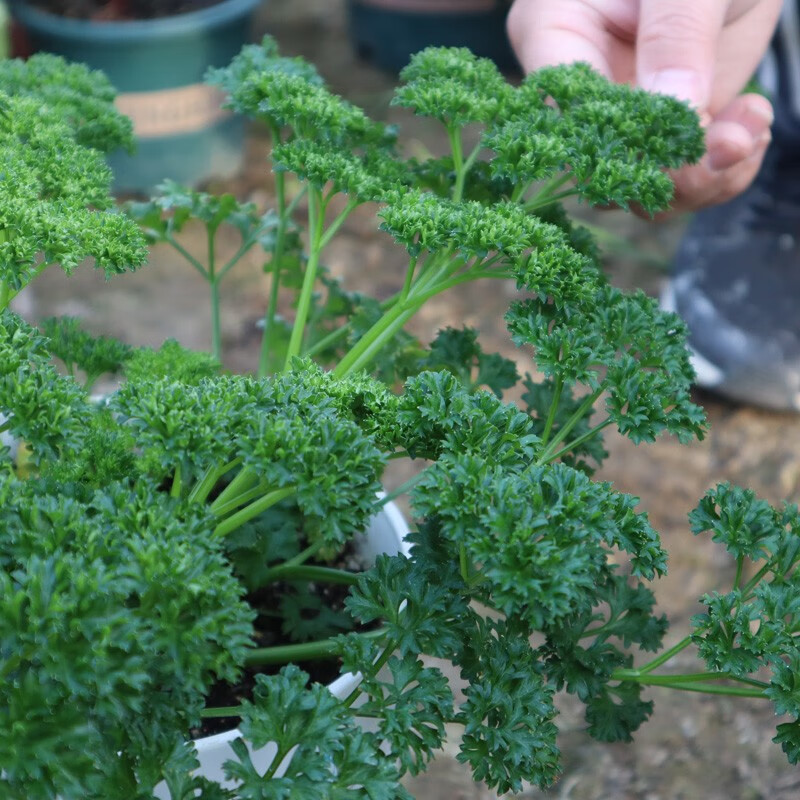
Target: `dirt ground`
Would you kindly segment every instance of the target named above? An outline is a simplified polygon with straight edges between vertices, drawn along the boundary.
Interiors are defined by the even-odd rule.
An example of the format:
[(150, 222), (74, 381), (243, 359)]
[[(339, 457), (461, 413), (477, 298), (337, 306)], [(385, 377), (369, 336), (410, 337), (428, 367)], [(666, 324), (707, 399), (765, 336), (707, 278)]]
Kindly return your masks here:
[[(771, 743), (776, 721), (767, 703), (652, 690), (656, 711), (631, 745), (602, 745), (585, 735), (580, 709), (567, 699), (560, 720), (564, 774), (549, 792), (526, 791), (522, 797), (579, 800), (783, 800), (800, 797), (800, 769), (789, 768), (778, 746)], [(732, 406), (702, 396), (712, 426), (707, 440), (687, 447), (668, 439), (640, 448), (609, 435), (610, 456), (599, 477), (640, 498), (671, 554), (670, 573), (656, 588), (660, 606), (674, 624), (667, 642), (678, 641), (688, 630), (688, 617), (700, 609), (696, 599), (704, 592), (729, 586), (734, 569), (723, 551), (689, 534), (686, 515), (706, 489), (725, 479), (748, 486), (771, 501), (797, 500), (800, 492), (800, 421), (797, 417)], [(81, 314), (95, 331), (115, 334), (133, 343), (157, 345), (168, 335), (198, 347), (207, 346), (207, 301), (196, 274), (170, 250), (156, 248), (150, 265), (139, 273), (106, 283), (89, 268), (67, 281), (54, 273), (36, 292), (29, 315)], [(276, 35), (284, 51), (313, 59), (334, 88), (378, 116), (387, 117), (392, 78), (357, 61), (348, 42), (342, 0), (270, 0), (259, 14), (258, 27)], [(371, 211), (357, 214), (326, 254), (326, 263), (351, 286), (368, 284), (379, 294), (389, 294), (402, 284), (402, 256), (384, 235), (377, 232)], [(472, 325), (482, 331), (483, 346), (517, 358), (522, 372), (533, 368), (528, 356), (511, 345), (501, 319), (514, 288), (497, 284), (488, 290), (481, 285), (450, 294), (428, 307), (415, 325), (428, 338), (443, 324)], [(258, 337), (254, 322), (262, 315), (266, 287), (257, 256), (251, 257), (227, 278), (223, 326), (227, 367), (243, 372), (255, 368)], [(407, 784), (418, 800), (489, 800), (497, 795), (472, 783), (466, 770), (454, 760), (455, 745), (423, 776)], [(656, 260), (667, 262), (685, 223), (680, 220), (656, 227), (612, 212), (601, 215), (602, 224), (627, 237)], [(247, 166), (241, 177), (223, 186), (267, 207), (272, 185), (264, 160), (264, 142), (256, 129), (249, 136)], [(615, 282), (656, 292), (663, 273), (639, 261), (614, 257), (607, 262)], [(410, 148), (420, 141), (437, 148), (435, 128), (423, 121), (413, 121), (403, 139)], [(692, 660), (676, 665), (683, 671), (692, 671)], [(188, 237), (186, 247), (202, 246)]]

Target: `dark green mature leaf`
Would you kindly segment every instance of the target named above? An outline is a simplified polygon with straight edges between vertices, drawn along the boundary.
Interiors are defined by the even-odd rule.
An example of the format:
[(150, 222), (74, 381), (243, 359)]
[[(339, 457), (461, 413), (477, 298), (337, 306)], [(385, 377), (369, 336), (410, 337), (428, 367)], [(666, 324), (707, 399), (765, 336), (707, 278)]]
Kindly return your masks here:
[(507, 634), (499, 627), (496, 637), (491, 635), (481, 643), (480, 672), (465, 690), (466, 701), (460, 708), (459, 716), (465, 727), (458, 761), (469, 764), (476, 780), (481, 780), (501, 792), (521, 790), (523, 779), (543, 788), (550, 785), (558, 775), (558, 749), (556, 745), (556, 728), (552, 721), (556, 714), (550, 689), (526, 639)]
[(265, 779), (255, 768), (243, 743), (233, 744), (238, 760), (225, 762), (227, 776), (242, 782), (238, 792), (242, 800), (272, 798), (310, 799), (345, 798), (377, 800), (390, 800), (403, 795), (397, 781), (399, 776), (390, 761), (380, 756), (377, 738), (360, 730), (352, 719), (346, 706), (319, 683), (307, 688), (308, 675), (290, 664), (274, 676), (258, 675), (253, 702), (244, 701), (241, 732), (258, 749), (273, 741), (278, 747), (276, 758), (279, 762), (296, 746), (281, 778), (272, 778), (274, 771), (270, 766)]
[(701, 600), (707, 607), (706, 612), (692, 617), (692, 623), (695, 631), (691, 634), (700, 655), (712, 670), (731, 673), (737, 676), (746, 676), (763, 666), (773, 663), (793, 647), (791, 634), (784, 620), (780, 617), (774, 618), (770, 612), (775, 606), (763, 589), (754, 599), (748, 601), (740, 590), (736, 589), (724, 595), (716, 592), (704, 595)]
[(340, 381), (307, 361), (296, 360), (293, 371), (269, 379), (257, 380), (239, 375), (202, 379), (191, 386), (168, 378), (139, 383), (129, 381), (110, 399), (110, 408), (136, 430), (138, 445), (146, 459), (145, 467), (159, 479), (179, 472), (184, 483), (199, 479), (205, 469), (220, 467), (239, 459), (261, 483), (264, 495), (279, 489), (291, 489), (293, 498), (305, 515), (305, 534), (312, 543), (322, 538), (328, 545), (340, 545), (356, 532), (362, 532), (375, 509), (375, 499), (385, 458), (375, 442), (395, 433), (381, 430), (391, 418), (388, 391), (363, 376)]
[(597, 590), (608, 573), (607, 548), (618, 548), (630, 554), (634, 573), (650, 577), (665, 572), (665, 553), (645, 516), (633, 512), (636, 499), (613, 492), (609, 484), (593, 484), (584, 474), (563, 465), (531, 467), (518, 474), (499, 468), (481, 457), (455, 453), (442, 456), (415, 488), (413, 499), (415, 509), (422, 514), (436, 514), (445, 536), (464, 550), (472, 562), (480, 566), (480, 574), (488, 579), (475, 589), (483, 601), (507, 615), (520, 616), (535, 630), (560, 618), (592, 608), (597, 603)]
[(600, 741), (610, 742), (621, 741), (632, 742), (632, 735), (653, 712), (653, 702), (641, 700), (642, 686), (632, 682), (624, 682), (614, 687), (607, 685), (601, 693), (589, 699), (586, 710), (586, 718), (589, 725), (588, 730), (589, 734)]
[[(345, 603), (349, 612), (364, 624), (380, 619), (385, 629), (387, 641), (391, 642), (392, 648), (402, 655), (424, 653), (437, 657), (451, 657), (462, 649), (464, 628), (470, 625), (471, 617), (467, 598), (447, 583), (435, 583), (408, 558), (379, 556), (374, 567), (360, 576)], [(349, 666), (358, 666), (350, 661)]]
[(785, 524), (779, 512), (763, 500), (757, 498), (753, 491), (723, 483), (709, 490), (689, 516), (692, 531), (695, 535), (711, 531), (713, 540), (722, 543), (735, 558), (748, 558), (754, 561), (766, 559), (774, 552), (785, 531)]
[(265, 121), (276, 131), (287, 128), (296, 135), (312, 141), (322, 140), (338, 144), (344, 148), (357, 148), (363, 146), (392, 147), (396, 136), (393, 129), (368, 118), (364, 111), (331, 92), (323, 83), (313, 69), (300, 64), (297, 60), (279, 57), (273, 43), (269, 42), (258, 54), (253, 48), (227, 68), (212, 73), (212, 80), (230, 92), (232, 106), (242, 113)]
[(424, 770), (443, 744), (445, 737), (445, 722), (453, 717), (453, 696), (446, 677), (437, 669), (424, 667), (414, 654), (409, 653), (401, 658), (391, 657), (386, 664), (391, 679), (381, 680), (380, 676), (369, 682), (367, 689), (369, 696), (368, 701), (359, 707), (359, 712), (379, 717), (379, 735), (389, 748), (389, 757), (398, 761), (401, 774), (409, 773), (415, 775)]
[(465, 387), (472, 391), (486, 385), (498, 398), (502, 397), (503, 391), (516, 385), (519, 378), (514, 362), (497, 354), (485, 354), (477, 341), (478, 332), (472, 328), (455, 329), (449, 327), (439, 331), (430, 347), (430, 351), (420, 362), (421, 369), (434, 371), (446, 368), (457, 377)]
[(795, 717), (800, 716), (800, 653), (794, 651), (786, 661), (776, 661), (772, 667), (772, 674), (769, 687), (765, 690), (765, 694), (774, 702), (776, 715), (789, 714)]
[(63, 490), (64, 486), (74, 486), (84, 491), (100, 489), (110, 484), (132, 482), (142, 476), (136, 455), (136, 441), (133, 431), (121, 424), (106, 409), (98, 408), (85, 422), (79, 448), (71, 447), (65, 455), (57, 461), (47, 460), (40, 465), (41, 474)]
[(674, 434), (682, 441), (703, 437), (705, 428), (703, 411), (690, 400), (690, 389), (694, 376), (685, 345), (685, 326), (676, 316), (659, 311), (656, 301), (640, 292), (630, 295), (608, 286), (600, 287), (591, 301), (568, 303), (560, 307), (541, 299), (514, 302), (505, 319), (517, 345), (532, 345), (535, 349), (537, 365), (545, 374), (561, 380), (565, 385), (584, 384), (594, 391), (607, 391), (606, 410), (621, 432), (636, 442), (653, 441), (663, 430)]
[(635, 644), (645, 651), (656, 652), (661, 648), (663, 637), (668, 627), (666, 615), (656, 617), (653, 613), (655, 599), (653, 592), (641, 583), (631, 584), (625, 576), (616, 575), (610, 579), (607, 586), (600, 592), (599, 597), (609, 605), (609, 618), (603, 621), (601, 636), (603, 640), (612, 636), (620, 639), (626, 649)]
[(435, 459), (445, 452), (474, 453), (494, 462), (523, 467), (530, 464), (537, 450), (538, 440), (532, 420), (512, 404), (503, 404), (496, 396), (484, 391), (469, 393), (450, 372), (425, 372), (407, 381), (397, 412), (397, 421), (400, 426), (399, 439), (412, 456)]
[(297, 583), (289, 586), (282, 593), (279, 604), (279, 611), (282, 619), (281, 626), (282, 633), (289, 641), (296, 642), (311, 641), (325, 639), (345, 631), (350, 631), (354, 626), (353, 618), (347, 613), (331, 607), (328, 600), (312, 590), (306, 585)]
[(780, 744), (783, 751), (786, 755), (788, 762), (793, 765), (797, 764), (800, 759), (800, 720), (796, 719), (789, 723), (782, 723), (777, 726), (777, 735), (771, 740), (777, 744)]
[(477, 201), (457, 202), (415, 189), (396, 193), (379, 213), (383, 221), (381, 228), (387, 231), (415, 257), (430, 252), (449, 251), (467, 260), (476, 259), (480, 262), (490, 254), (499, 254), (504, 258), (520, 286), (544, 296), (553, 295), (559, 298), (590, 298), (598, 281), (595, 266), (584, 256), (572, 249), (563, 231), (557, 226), (546, 222), (528, 213), (516, 203), (502, 202), (486, 205)]

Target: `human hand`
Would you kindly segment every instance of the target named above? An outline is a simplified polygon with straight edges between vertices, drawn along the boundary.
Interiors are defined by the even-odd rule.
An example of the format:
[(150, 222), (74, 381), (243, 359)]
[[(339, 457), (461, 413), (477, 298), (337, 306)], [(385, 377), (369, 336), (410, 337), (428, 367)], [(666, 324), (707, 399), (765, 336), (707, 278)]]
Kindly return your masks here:
[(515, 0), (508, 18), (508, 33), (522, 66), (527, 72), (549, 64), (585, 61), (612, 80), (629, 83), (688, 100), (700, 114), (706, 130), (707, 153), (699, 163), (673, 173), (675, 185), (674, 211), (689, 210), (726, 201), (745, 189), (755, 177), (769, 142), (773, 114), (770, 102), (759, 94), (738, 94), (751, 77), (767, 47), (780, 12), (781, 0)]

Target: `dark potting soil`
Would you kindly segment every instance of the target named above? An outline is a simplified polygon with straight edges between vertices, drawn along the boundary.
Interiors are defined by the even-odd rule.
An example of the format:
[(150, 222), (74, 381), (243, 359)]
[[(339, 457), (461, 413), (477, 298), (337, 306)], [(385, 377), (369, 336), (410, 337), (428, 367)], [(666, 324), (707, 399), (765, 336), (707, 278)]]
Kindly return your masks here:
[(111, 21), (138, 20), (172, 16), (203, 9), (223, 2), (223, 0), (30, 0), (32, 5), (44, 11), (60, 16), (99, 21)]
[[(255, 640), (256, 647), (261, 648), (284, 645), (294, 643), (282, 632), (282, 618), (274, 613), (286, 588), (286, 584), (274, 583), (249, 595), (246, 599), (259, 614), (254, 624), (256, 633)], [(236, 684), (220, 682), (213, 686), (206, 699), (207, 708), (238, 706), (243, 700), (252, 700), (257, 674), (277, 674), (283, 665), (277, 664), (246, 668)], [(335, 658), (296, 662), (297, 666), (309, 674), (311, 683), (328, 684), (340, 676), (339, 661)], [(326, 607), (338, 612), (344, 611), (344, 602), (350, 590), (347, 585), (327, 584), (310, 584), (313, 593), (318, 595)], [(191, 730), (192, 738), (201, 738), (236, 728), (240, 722), (239, 717), (216, 717), (204, 719), (201, 725)], [(353, 562), (353, 550), (348, 546), (335, 564), (326, 563), (319, 566), (332, 566), (340, 569)], [(332, 630), (330, 635), (335, 635), (341, 631)], [(373, 626), (364, 626), (365, 630)]]

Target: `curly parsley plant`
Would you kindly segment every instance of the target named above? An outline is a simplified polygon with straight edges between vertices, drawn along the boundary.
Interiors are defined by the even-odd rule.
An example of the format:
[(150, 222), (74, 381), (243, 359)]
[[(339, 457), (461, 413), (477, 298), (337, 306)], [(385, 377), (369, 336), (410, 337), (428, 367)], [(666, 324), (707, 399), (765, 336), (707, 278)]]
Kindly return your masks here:
[[(560, 772), (555, 694), (565, 690), (583, 701), (589, 734), (603, 741), (628, 741), (652, 711), (648, 685), (764, 698), (785, 716), (775, 736), (792, 763), (800, 757), (800, 674), (798, 578), (800, 520), (796, 506), (774, 509), (745, 490), (723, 485), (710, 492), (691, 515), (691, 530), (721, 542), (738, 566), (733, 587), (709, 592), (689, 637), (664, 652), (665, 617), (656, 614), (650, 583), (667, 570), (667, 555), (637, 500), (591, 477), (604, 456), (602, 432), (611, 426), (639, 444), (667, 432), (687, 441), (704, 435), (704, 414), (691, 401), (684, 325), (645, 295), (615, 290), (602, 275), (591, 235), (570, 221), (560, 202), (568, 198), (654, 212), (669, 206), (673, 187), (665, 170), (700, 158), (704, 143), (695, 113), (676, 100), (609, 83), (582, 64), (544, 69), (511, 87), (490, 63), (459, 49), (425, 49), (406, 68), (393, 102), (443, 124), (451, 150), (444, 158), (405, 158), (395, 132), (329, 91), (313, 67), (264, 41), (211, 75), (236, 110), (261, 121), (272, 133), (277, 208), (263, 215), (251, 205), (167, 183), (154, 200), (114, 211), (101, 152), (128, 140), (129, 128), (111, 107), (112, 93), (102, 76), (48, 57), (0, 64), (0, 429), (19, 445), (0, 451), (0, 774), (3, 796), (14, 800), (140, 798), (407, 798), (402, 776), (425, 770), (454, 724), (462, 729), (458, 757), (477, 779), (500, 792), (553, 784)], [(143, 237), (172, 244), (209, 280), (212, 353), (191, 353), (172, 341), (153, 351), (87, 335), (74, 320), (49, 320), (36, 330), (9, 311), (9, 301), (51, 264), (70, 271), (87, 256), (110, 274), (134, 268), (144, 261)], [(505, 319), (514, 342), (535, 354), (539, 374), (520, 377), (511, 361), (483, 351), (473, 330), (445, 329), (426, 345), (406, 332), (406, 325), (427, 301), (465, 282), (511, 278), (520, 290)], [(342, 286), (324, 267), (325, 250), (352, 212), (366, 203), (407, 258), (394, 295), (381, 301)], [(252, 376), (224, 374), (219, 326), (220, 282), (244, 253), (261, 249), (271, 286), (265, 301), (263, 346)], [(385, 502), (378, 493), (386, 463), (413, 458), (421, 468), (407, 486), (414, 517), (411, 558), (383, 556), (361, 575), (344, 569), (335, 559)], [(190, 735), (215, 716), (238, 723), (223, 784), (200, 773)], [(339, 700), (297, 665), (328, 658), (361, 679)], [(188, 253), (179, 235), (190, 219), (206, 227), (207, 259)], [(231, 260), (218, 263), (214, 238), (224, 225), (238, 230), (242, 245)], [(122, 375), (121, 386), (98, 405), (86, 390), (105, 371)], [(461, 701), (426, 656), (451, 662), (466, 683)], [(696, 673), (674, 674), (669, 661), (690, 646), (705, 664)], [(319, 597), (336, 585), (350, 589), (343, 608), (329, 608)], [(233, 706), (215, 706), (210, 694), (226, 683), (235, 685)], [(289, 642), (264, 641), (263, 622), (275, 618)], [(521, 380), (525, 392), (516, 406), (501, 397)]]

